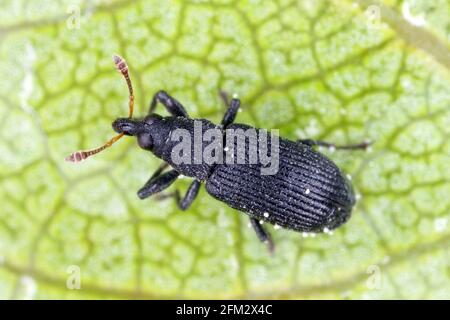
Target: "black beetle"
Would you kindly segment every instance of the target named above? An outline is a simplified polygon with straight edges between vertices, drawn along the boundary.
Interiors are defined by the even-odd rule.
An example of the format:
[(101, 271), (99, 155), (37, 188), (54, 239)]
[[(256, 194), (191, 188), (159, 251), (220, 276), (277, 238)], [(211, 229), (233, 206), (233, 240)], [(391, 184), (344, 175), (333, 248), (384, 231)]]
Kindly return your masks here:
[[(65, 159), (69, 161), (78, 162), (107, 148), (124, 135), (136, 136), (140, 147), (151, 152), (164, 161), (148, 181), (138, 192), (138, 196), (143, 199), (167, 189), (181, 174), (195, 179), (182, 199), (177, 192), (170, 195), (176, 197), (179, 208), (185, 211), (197, 196), (201, 183), (206, 182), (206, 189), (210, 195), (232, 207), (249, 215), (251, 224), (260, 240), (268, 244), (270, 250), (273, 251), (273, 243), (269, 234), (262, 226), (263, 222), (301, 232), (321, 232), (334, 229), (348, 220), (355, 202), (355, 198), (350, 181), (331, 160), (313, 149), (316, 145), (339, 149), (364, 149), (368, 147), (368, 142), (340, 147), (321, 141), (306, 140), (292, 141), (279, 137), (278, 148), (278, 171), (273, 174), (261, 174), (262, 164), (247, 161), (243, 163), (197, 163), (190, 155), (191, 163), (175, 163), (172, 158), (174, 148), (178, 142), (171, 139), (176, 129), (183, 129), (190, 133), (194, 132), (195, 121), (199, 122), (203, 129), (217, 129), (224, 141), (229, 130), (244, 130), (253, 128), (243, 124), (232, 124), (240, 106), (240, 100), (234, 97), (229, 102), (225, 93), (220, 93), (228, 108), (219, 126), (205, 119), (191, 119), (182, 105), (164, 91), (157, 92), (153, 97), (148, 115), (143, 119), (132, 119), (134, 100), (133, 91), (125, 60), (115, 55), (114, 60), (118, 70), (123, 74), (127, 82), (130, 95), (129, 106), (129, 117), (116, 119), (112, 125), (118, 135), (99, 148), (86, 151), (77, 151)], [(233, 139), (231, 145), (227, 144), (219, 158), (223, 159), (228, 148), (233, 148), (233, 157), (237, 157), (238, 141)], [(163, 117), (153, 112), (158, 102), (164, 105), (171, 116)], [(247, 157), (251, 146), (246, 143), (244, 152)], [(270, 148), (273, 140), (266, 145)], [(171, 170), (164, 172), (170, 166)]]

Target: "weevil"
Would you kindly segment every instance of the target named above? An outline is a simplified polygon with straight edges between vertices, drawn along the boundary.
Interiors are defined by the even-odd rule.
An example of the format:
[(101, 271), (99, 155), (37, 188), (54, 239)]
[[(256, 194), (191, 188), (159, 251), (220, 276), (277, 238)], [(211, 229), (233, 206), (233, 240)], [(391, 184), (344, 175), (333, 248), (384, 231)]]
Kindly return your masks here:
[[(191, 119), (182, 104), (164, 91), (159, 91), (153, 96), (147, 116), (141, 119), (133, 118), (134, 98), (132, 85), (127, 64), (123, 58), (115, 55), (114, 60), (117, 69), (125, 78), (129, 93), (129, 114), (127, 118), (118, 118), (111, 125), (118, 134), (103, 145), (95, 149), (73, 152), (66, 161), (79, 162), (111, 146), (123, 136), (135, 136), (141, 148), (152, 153), (164, 161), (138, 192), (138, 198), (144, 199), (157, 194), (168, 188), (181, 176), (194, 178), (183, 198), (178, 192), (171, 193), (181, 210), (187, 210), (196, 198), (202, 184), (205, 184), (206, 190), (211, 196), (226, 204), (230, 207), (247, 214), (259, 240), (267, 244), (269, 250), (273, 252), (274, 246), (271, 236), (262, 223), (266, 223), (300, 232), (315, 233), (335, 229), (348, 220), (355, 202), (355, 197), (350, 180), (330, 159), (315, 149), (317, 145), (337, 149), (366, 149), (370, 142), (339, 146), (324, 141), (304, 140), (294, 141), (278, 137), (277, 159), (278, 163), (277, 170), (274, 174), (261, 174), (261, 170), (264, 165), (260, 162), (252, 163), (246, 160), (242, 163), (212, 162), (199, 162), (191, 153), (188, 157), (189, 162), (174, 161), (174, 150), (178, 139), (172, 139), (176, 131), (182, 129), (189, 133), (195, 133), (195, 122), (200, 123), (202, 130), (215, 129), (221, 136), (221, 140), (225, 141), (230, 130), (249, 130), (251, 126), (233, 123), (242, 102), (236, 97), (229, 99), (226, 93), (220, 92), (227, 108), (219, 126), (206, 119)], [(233, 150), (232, 157), (237, 155), (239, 148), (235, 139), (220, 150), (218, 159), (223, 159), (231, 146)], [(154, 112), (158, 103), (162, 104), (170, 115), (162, 116)], [(252, 146), (247, 143), (244, 148), (244, 155), (248, 156)], [(259, 136), (255, 148), (261, 147)], [(204, 151), (203, 145), (199, 150)]]

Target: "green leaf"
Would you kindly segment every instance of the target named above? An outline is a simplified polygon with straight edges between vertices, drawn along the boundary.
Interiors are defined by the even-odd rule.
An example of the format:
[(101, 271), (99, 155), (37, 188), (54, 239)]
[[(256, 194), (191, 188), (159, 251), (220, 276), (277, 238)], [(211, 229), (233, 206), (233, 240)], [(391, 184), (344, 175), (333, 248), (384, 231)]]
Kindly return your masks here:
[[(51, 1), (39, 2), (2, 0), (0, 18), (0, 298), (442, 298), (450, 298), (450, 196), (450, 71), (448, 1), (390, 0), (374, 5), (372, 1), (216, 1)], [(135, 86), (137, 115), (144, 115), (153, 93), (163, 88), (182, 101), (191, 115), (219, 121), (225, 109), (217, 94), (219, 89), (239, 94), (244, 106), (236, 121), (267, 128), (278, 128), (284, 137), (322, 139), (342, 144), (369, 139), (375, 142), (370, 152), (325, 152), (351, 176), (360, 199), (349, 222), (331, 235), (325, 234), (305, 238), (302, 234), (269, 227), (276, 243), (276, 255), (272, 258), (247, 225), (247, 217), (210, 197), (203, 188), (191, 210), (180, 213), (172, 200), (139, 200), (135, 194), (158, 165), (160, 161), (137, 147), (135, 139), (124, 139), (107, 151), (77, 166), (62, 161), (73, 150), (97, 146), (113, 135), (110, 124), (115, 118), (127, 115), (127, 88), (110, 60), (114, 52), (127, 59)], [(183, 179), (173, 187), (185, 191), (190, 180)], [(81, 290), (71, 289), (80, 274)]]

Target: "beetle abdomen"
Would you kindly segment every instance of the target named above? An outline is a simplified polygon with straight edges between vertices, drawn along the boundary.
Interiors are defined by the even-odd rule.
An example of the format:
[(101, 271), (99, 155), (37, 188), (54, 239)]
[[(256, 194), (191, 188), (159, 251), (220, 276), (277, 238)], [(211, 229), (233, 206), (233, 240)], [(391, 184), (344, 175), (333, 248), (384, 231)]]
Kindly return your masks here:
[(206, 189), (212, 196), (234, 208), (244, 212), (251, 216), (282, 227), (305, 232), (320, 232), (325, 228), (332, 229), (337, 227), (349, 219), (354, 202), (354, 197), (351, 185), (332, 161), (305, 145), (280, 138), (279, 143), (279, 160), (278, 173), (271, 175), (261, 175), (261, 164), (221, 164), (216, 166), (206, 183)]

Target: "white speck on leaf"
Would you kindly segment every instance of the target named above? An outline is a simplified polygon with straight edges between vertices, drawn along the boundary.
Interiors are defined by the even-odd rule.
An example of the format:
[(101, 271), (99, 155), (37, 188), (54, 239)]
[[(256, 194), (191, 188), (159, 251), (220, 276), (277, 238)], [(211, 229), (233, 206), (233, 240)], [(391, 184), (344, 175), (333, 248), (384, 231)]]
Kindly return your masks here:
[(448, 219), (446, 218), (438, 218), (434, 220), (434, 223), (435, 231), (440, 232), (444, 232), (446, 230), (448, 223)]
[(229, 262), (230, 270), (234, 270), (232, 271), (237, 272), (239, 268), (239, 264), (237, 258), (234, 256), (233, 256), (228, 260)]
[(36, 282), (31, 276), (25, 275), (20, 278), (20, 284), (23, 289), (23, 295), (24, 293), (23, 299), (25, 300), (29, 300), (33, 299), (36, 292)]
[(426, 22), (423, 16), (422, 15), (414, 16), (411, 14), (409, 4), (408, 2), (404, 2), (402, 6), (402, 13), (405, 19), (415, 26), (420, 26), (418, 27), (425, 26), (426, 24)]
[(320, 133), (319, 124), (317, 120), (313, 119), (309, 122), (309, 123), (307, 127), (305, 128), (306, 136), (307, 136), (311, 137), (316, 136)]
[(29, 105), (28, 101), (31, 96), (33, 92), (34, 87), (33, 74), (33, 64), (36, 59), (36, 53), (34, 47), (30, 43), (26, 43), (26, 47), (25, 50), (26, 54), (23, 62), (24, 70), (25, 74), (22, 83), (22, 87), (20, 93), (20, 100), (21, 108), (26, 112), (30, 114), (36, 114), (35, 110)]
[(234, 245), (234, 240), (233, 236), (229, 233), (226, 236), (226, 243), (230, 246)]

